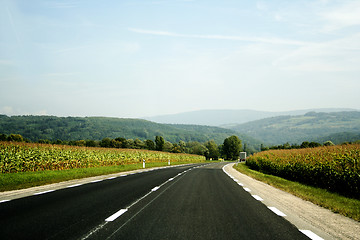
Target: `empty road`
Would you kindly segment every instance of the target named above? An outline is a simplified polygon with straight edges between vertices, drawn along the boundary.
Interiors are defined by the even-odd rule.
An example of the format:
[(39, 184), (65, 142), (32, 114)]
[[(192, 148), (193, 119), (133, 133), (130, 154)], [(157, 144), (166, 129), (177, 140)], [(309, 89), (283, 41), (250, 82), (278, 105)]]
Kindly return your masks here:
[(122, 176), (100, 181), (95, 181), (80, 185), (75, 185), (53, 191), (41, 192), (35, 195), (0, 203), (0, 239), (173, 239), (309, 239), (293, 225), (250, 195), (247, 191), (225, 174), (222, 168), (226, 163), (216, 163), (214, 164), (199, 164), (175, 167)]

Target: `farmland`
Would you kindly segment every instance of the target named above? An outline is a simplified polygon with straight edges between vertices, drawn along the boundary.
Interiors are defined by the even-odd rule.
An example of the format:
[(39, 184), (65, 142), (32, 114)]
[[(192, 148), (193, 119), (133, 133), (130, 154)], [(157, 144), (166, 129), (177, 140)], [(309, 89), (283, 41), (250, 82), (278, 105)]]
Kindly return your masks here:
[(198, 162), (205, 161), (205, 157), (196, 155), (184, 154), (172, 154), (164, 152), (142, 150), (130, 149), (111, 149), (97, 148), (81, 147), (65, 146), (45, 144), (37, 144), (4, 142), (0, 142), (0, 172), (4, 173), (31, 172), (49, 170), (65, 170), (79, 168), (87, 168), (107, 166), (122, 165), (141, 163), (144, 158), (147, 163), (162, 162), (166, 162), (170, 159), (172, 163), (177, 162)]
[(360, 199), (360, 144), (353, 144), (351, 145), (331, 146), (305, 149), (277, 150), (266, 151), (255, 154), (247, 159), (246, 164), (252, 169), (284, 178), (290, 180), (300, 182), (309, 185), (326, 189), (330, 191), (339, 193), (343, 195)]

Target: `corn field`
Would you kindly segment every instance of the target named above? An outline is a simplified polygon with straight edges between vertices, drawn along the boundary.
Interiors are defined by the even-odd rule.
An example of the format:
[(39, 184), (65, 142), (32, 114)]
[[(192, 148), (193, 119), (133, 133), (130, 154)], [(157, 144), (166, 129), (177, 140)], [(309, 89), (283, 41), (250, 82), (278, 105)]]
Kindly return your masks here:
[(348, 196), (360, 199), (360, 144), (351, 144), (353, 145), (331, 146), (314, 148), (283, 150), (274, 150), (257, 153), (247, 159), (246, 164), (252, 169), (285, 178), (291, 180), (326, 189)]
[(147, 163), (156, 162), (167, 162), (169, 159), (172, 162), (198, 162), (205, 161), (205, 157), (196, 155), (186, 154), (179, 154), (145, 150), (127, 149), (109, 149), (101, 148), (79, 147), (55, 145), (26, 143), (0, 142), (0, 173), (10, 173), (34, 171), (53, 170), (63, 170), (77, 168), (85, 168), (105, 166), (120, 165), (139, 163), (144, 159)]

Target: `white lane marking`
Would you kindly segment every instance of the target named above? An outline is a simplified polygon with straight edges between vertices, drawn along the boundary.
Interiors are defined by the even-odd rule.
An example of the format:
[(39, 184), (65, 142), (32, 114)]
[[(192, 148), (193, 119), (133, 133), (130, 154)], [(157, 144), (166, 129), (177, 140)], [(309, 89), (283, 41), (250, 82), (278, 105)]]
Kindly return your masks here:
[(151, 190), (152, 192), (156, 191), (161, 187), (158, 186), (156, 187), (155, 187)]
[(115, 179), (117, 177), (113, 176), (115, 177), (110, 177), (106, 179), (108, 180)]
[(46, 191), (35, 193), (32, 195), (39, 195), (48, 193), (56, 191), (54, 190), (48, 190)]
[(243, 186), (244, 186), (244, 184), (240, 182), (238, 182), (238, 185)]
[(106, 222), (113, 221), (117, 218), (129, 210), (127, 209), (122, 209), (112, 215), (106, 219), (105, 220)]
[(97, 179), (99, 180), (94, 180), (90, 182), (93, 183), (104, 181), (102, 180), (104, 179)]
[(299, 230), (308, 237), (313, 240), (324, 240), (324, 239), (320, 237), (311, 231), (309, 230)]
[(276, 208), (274, 207), (268, 207), (269, 209), (279, 216), (285, 217), (287, 215), (285, 214)]
[(2, 203), (7, 202), (12, 200), (1, 200), (0, 203)]
[(170, 179), (167, 180), (170, 181), (174, 180), (174, 178), (170, 178)]
[(244, 190), (248, 192), (252, 192), (251, 191), (250, 189), (245, 187)]
[(263, 200), (260, 196), (256, 195), (252, 195), (252, 198), (253, 196), (256, 200), (260, 201), (264, 201)]
[(232, 179), (236, 182), (239, 182), (239, 180), (234, 178)]
[(76, 184), (68, 186), (67, 187), (67, 188), (71, 188), (83, 185), (84, 184)]

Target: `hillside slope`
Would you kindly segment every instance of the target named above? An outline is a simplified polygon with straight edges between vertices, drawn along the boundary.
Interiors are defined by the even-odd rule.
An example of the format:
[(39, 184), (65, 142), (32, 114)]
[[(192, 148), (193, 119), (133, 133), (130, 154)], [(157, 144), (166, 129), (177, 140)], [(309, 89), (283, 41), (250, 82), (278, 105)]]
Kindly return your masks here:
[(193, 141), (203, 142), (214, 139), (217, 144), (222, 144), (224, 139), (232, 135), (238, 135), (243, 141), (249, 145), (256, 145), (256, 149), (260, 146), (261, 142), (230, 129), (215, 127), (191, 125), (182, 125), (162, 124), (140, 119), (131, 119), (98, 117), (66, 117), (44, 116), (15, 116), (9, 117), (4, 115), (0, 115), (0, 133), (9, 134), (15, 133), (20, 134), (26, 138), (36, 142), (41, 139), (56, 140), (79, 140), (83, 139), (100, 140), (107, 137), (112, 138), (122, 137), (128, 139), (138, 139), (143, 140), (150, 139), (154, 140), (156, 135), (162, 136), (168, 141), (174, 143), (182, 140), (186, 142)]
[[(233, 126), (230, 128), (233, 130), (238, 131), (255, 138), (263, 141), (268, 144), (282, 144), (287, 142), (292, 143), (300, 143), (304, 141), (331, 140), (336, 143), (345, 142), (342, 140), (349, 139), (345, 141), (354, 141), (360, 139), (353, 139), (360, 135), (360, 111), (351, 111), (349, 112), (344, 112), (322, 113), (310, 112), (304, 115), (296, 116), (281, 116), (263, 119)], [(341, 140), (336, 140), (341, 137)]]
[(239, 124), (271, 117), (291, 115), (302, 115), (308, 112), (314, 111), (319, 112), (330, 112), (351, 111), (355, 111), (354, 109), (338, 108), (325, 108), (323, 109), (315, 109), (299, 110), (279, 112), (275, 112), (261, 111), (241, 109), (237, 110), (227, 110), (223, 109), (217, 110), (202, 110), (189, 112), (185, 112), (176, 114), (163, 115), (151, 117), (144, 117), (144, 119), (159, 123), (182, 124), (193, 124), (200, 125), (219, 126), (232, 125)]

